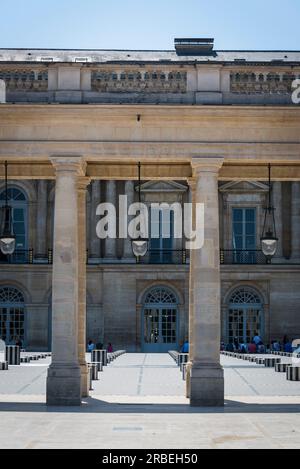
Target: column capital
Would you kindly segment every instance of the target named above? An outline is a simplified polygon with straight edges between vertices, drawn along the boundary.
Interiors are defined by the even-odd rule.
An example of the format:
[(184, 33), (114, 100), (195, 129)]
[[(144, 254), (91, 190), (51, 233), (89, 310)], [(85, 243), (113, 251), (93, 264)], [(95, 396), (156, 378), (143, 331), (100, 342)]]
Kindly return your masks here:
[(56, 172), (75, 172), (79, 176), (85, 176), (86, 172), (86, 167), (87, 165), (85, 160), (82, 156), (70, 155), (52, 155), (49, 159), (54, 167)]
[(78, 191), (85, 191), (87, 187), (90, 183), (91, 182), (91, 178), (82, 176), (79, 176), (77, 180), (77, 185)]
[(191, 161), (191, 165), (193, 170), (193, 174), (194, 176), (200, 173), (201, 172), (209, 172), (218, 173), (223, 164), (224, 160), (224, 158), (220, 157), (209, 157), (205, 158), (199, 157), (194, 157)]
[(191, 189), (195, 188), (196, 182), (196, 178), (194, 177), (190, 177), (188, 178), (187, 179), (187, 183), (188, 185)]

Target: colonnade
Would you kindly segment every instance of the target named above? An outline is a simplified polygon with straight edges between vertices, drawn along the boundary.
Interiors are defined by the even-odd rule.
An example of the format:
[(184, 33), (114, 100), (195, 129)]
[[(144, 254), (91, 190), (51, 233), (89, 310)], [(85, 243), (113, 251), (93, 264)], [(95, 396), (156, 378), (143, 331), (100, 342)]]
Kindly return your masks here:
[[(83, 158), (76, 156), (58, 156), (51, 159), (56, 174), (55, 196), (52, 309), (53, 318), (52, 345), (53, 358), (47, 375), (47, 405), (80, 405), (82, 397), (88, 396), (87, 381), (87, 366), (85, 361), (86, 273), (85, 255), (86, 249), (86, 187), (89, 181), (86, 175), (86, 164)], [(223, 371), (220, 365), (219, 351), (220, 343), (220, 286), (219, 241), (218, 177), (223, 160), (219, 158), (193, 158), (191, 162), (193, 170), (194, 192), (194, 202), (204, 203), (205, 216), (204, 233), (204, 247), (191, 251), (190, 284), (190, 344), (191, 348), (187, 394), (192, 405), (201, 406), (224, 405), (224, 388)], [(113, 203), (116, 198), (115, 183), (108, 183), (106, 187), (107, 199)], [(114, 255), (116, 240), (108, 239), (106, 246), (106, 256)], [(130, 201), (133, 200), (133, 184), (127, 181), (125, 189)], [(96, 203), (99, 189), (96, 184), (92, 194), (92, 204)], [(91, 234), (93, 248), (98, 249), (98, 240)], [(125, 253), (129, 255), (130, 240), (126, 242)]]

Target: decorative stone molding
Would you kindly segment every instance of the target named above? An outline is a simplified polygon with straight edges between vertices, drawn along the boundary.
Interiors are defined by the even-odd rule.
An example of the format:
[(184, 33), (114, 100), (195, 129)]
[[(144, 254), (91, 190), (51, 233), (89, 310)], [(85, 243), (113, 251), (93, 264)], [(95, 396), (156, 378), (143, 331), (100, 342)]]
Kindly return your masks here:
[(4, 68), (0, 67), (0, 79), (5, 81), (7, 91), (35, 91), (39, 92), (48, 90), (48, 73), (47, 69), (41, 68)]
[(300, 77), (299, 73), (287, 72), (282, 73), (278, 72), (267, 72), (241, 71), (239, 72), (232, 72), (230, 76), (230, 92), (238, 94), (290, 94), (292, 91), (292, 83), (295, 79)]
[(116, 71), (93, 70), (91, 76), (92, 90), (100, 92), (138, 92), (159, 93), (163, 92), (178, 93), (185, 93), (187, 90), (187, 73), (182, 71), (176, 70), (166, 72), (154, 69), (156, 70), (142, 71), (137, 70), (116, 72)]

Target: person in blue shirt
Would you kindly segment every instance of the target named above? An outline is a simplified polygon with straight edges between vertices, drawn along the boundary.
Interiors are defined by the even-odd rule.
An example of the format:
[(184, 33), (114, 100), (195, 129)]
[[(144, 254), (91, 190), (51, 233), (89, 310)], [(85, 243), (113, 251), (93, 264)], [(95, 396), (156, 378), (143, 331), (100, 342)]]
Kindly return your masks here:
[(284, 348), (284, 352), (288, 353), (292, 353), (293, 351), (292, 344), (289, 340), (286, 344), (285, 342)]
[(185, 341), (182, 347), (181, 352), (182, 353), (189, 353), (189, 344), (188, 340), (185, 340)]
[(88, 345), (88, 352), (93, 352), (91, 351), (95, 350), (95, 345), (93, 341), (91, 340), (89, 340)]

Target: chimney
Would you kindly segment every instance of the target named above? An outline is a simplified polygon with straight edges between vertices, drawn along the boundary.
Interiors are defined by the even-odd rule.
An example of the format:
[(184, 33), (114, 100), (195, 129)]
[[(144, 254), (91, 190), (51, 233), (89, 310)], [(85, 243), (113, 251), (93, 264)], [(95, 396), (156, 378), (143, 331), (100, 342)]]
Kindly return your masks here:
[(213, 47), (214, 49), (214, 38), (175, 38), (174, 40), (175, 48), (177, 55), (186, 55), (186, 56), (190, 55), (194, 56), (201, 55), (214, 55)]

